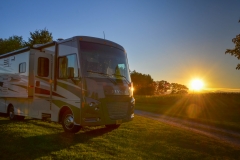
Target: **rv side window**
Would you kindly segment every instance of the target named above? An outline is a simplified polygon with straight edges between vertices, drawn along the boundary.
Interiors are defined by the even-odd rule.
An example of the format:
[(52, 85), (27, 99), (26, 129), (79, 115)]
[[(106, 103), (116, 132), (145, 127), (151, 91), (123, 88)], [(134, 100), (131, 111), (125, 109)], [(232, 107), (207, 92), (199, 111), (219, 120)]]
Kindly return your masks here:
[(38, 59), (38, 67), (37, 72), (38, 76), (44, 77), (48, 77), (49, 75), (49, 59), (48, 58), (40, 57)]
[(65, 79), (71, 78), (78, 77), (78, 67), (76, 54), (72, 54), (67, 56), (61, 57), (59, 57), (58, 61), (59, 71), (58, 78)]
[(20, 63), (19, 66), (19, 73), (25, 73), (26, 71), (26, 62), (22, 62), (24, 63)]

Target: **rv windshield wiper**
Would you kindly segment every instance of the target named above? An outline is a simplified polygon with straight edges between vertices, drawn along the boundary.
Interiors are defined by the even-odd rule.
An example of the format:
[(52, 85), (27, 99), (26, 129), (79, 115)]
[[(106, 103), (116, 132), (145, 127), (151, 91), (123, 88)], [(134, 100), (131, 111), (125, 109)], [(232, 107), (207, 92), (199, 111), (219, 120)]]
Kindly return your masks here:
[(110, 82), (111, 81), (113, 84), (117, 83), (110, 78), (111, 75), (105, 73), (99, 72), (88, 70), (87, 72), (99, 74), (103, 76), (108, 78)]
[(111, 75), (118, 76), (125, 78), (125, 79), (130, 86), (131, 82), (129, 82), (127, 78), (125, 76), (117, 74), (113, 74)]
[(104, 75), (111, 76), (102, 72), (98, 72), (89, 70), (87, 70), (87, 72), (99, 74)]

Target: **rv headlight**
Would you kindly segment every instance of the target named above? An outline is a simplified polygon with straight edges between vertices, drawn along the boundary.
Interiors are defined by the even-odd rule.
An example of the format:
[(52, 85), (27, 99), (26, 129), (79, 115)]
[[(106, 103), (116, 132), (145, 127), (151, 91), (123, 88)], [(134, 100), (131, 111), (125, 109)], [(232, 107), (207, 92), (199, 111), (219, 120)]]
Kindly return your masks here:
[(135, 100), (132, 96), (131, 103), (131, 104), (135, 104)]
[(96, 106), (95, 105), (95, 102), (90, 102), (89, 106), (92, 107)]
[(100, 102), (96, 100), (91, 98), (85, 97), (85, 103), (90, 107), (96, 107), (100, 105), (101, 103)]
[(134, 118), (134, 114), (135, 113), (131, 114), (131, 119)]

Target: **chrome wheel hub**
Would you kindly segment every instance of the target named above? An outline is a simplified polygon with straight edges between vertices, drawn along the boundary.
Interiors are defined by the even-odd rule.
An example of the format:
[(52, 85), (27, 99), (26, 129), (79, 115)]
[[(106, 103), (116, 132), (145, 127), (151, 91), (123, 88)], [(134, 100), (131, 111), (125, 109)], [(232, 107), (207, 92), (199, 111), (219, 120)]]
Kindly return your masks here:
[(69, 114), (67, 115), (66, 115), (64, 120), (64, 124), (67, 129), (72, 129), (74, 126), (74, 120), (73, 115)]
[(12, 119), (14, 116), (14, 112), (12, 111), (10, 111), (9, 114)]

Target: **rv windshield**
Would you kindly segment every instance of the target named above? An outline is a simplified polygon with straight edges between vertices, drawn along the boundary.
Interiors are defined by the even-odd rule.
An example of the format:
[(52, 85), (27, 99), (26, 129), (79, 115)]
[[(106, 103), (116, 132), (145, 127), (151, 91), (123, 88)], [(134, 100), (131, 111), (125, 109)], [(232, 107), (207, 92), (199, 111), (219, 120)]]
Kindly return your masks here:
[(102, 75), (106, 75), (122, 79), (126, 78), (128, 82), (129, 81), (130, 81), (129, 71), (128, 66), (126, 53), (125, 52), (121, 50), (111, 46), (94, 43), (81, 41), (80, 43), (82, 62), (83, 73), (85, 77), (94, 76), (98, 77)]

